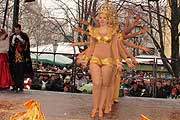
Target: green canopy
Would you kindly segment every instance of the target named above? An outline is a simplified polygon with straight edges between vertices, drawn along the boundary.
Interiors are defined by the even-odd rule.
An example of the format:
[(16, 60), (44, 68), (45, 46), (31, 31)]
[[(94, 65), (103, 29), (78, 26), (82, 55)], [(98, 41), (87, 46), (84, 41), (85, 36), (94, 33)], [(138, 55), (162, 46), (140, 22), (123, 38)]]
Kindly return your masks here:
[[(41, 54), (37, 56), (36, 55), (38, 54), (31, 54), (31, 56), (32, 60), (41, 62), (46, 63), (60, 65), (68, 65), (72, 64), (73, 60), (63, 55), (58, 54), (54, 56), (54, 54)], [(55, 60), (54, 58), (55, 56)]]

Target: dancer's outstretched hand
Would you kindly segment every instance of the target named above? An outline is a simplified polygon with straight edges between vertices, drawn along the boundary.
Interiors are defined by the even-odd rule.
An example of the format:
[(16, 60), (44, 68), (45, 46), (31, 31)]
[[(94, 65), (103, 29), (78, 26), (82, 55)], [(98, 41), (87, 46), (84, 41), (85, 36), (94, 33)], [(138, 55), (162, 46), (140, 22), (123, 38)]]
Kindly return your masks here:
[(120, 63), (117, 63), (117, 69), (122, 70), (124, 65), (122, 62), (118, 62)]
[(89, 35), (89, 32), (84, 31), (84, 30), (79, 27), (75, 28), (74, 29), (75, 32), (80, 32), (78, 33)]
[(71, 43), (70, 46), (78, 46), (80, 44), (77, 42), (73, 42), (75, 43)]
[(144, 51), (145, 53), (149, 54), (153, 53), (153, 50), (149, 48), (141, 46), (140, 45), (140, 49)]
[(81, 64), (83, 69), (85, 69), (87, 67), (88, 61), (87, 61), (83, 59), (83, 55), (84, 55), (86, 51), (84, 51), (80, 53), (77, 57), (77, 59), (76, 59), (78, 64)]
[(74, 29), (75, 32), (79, 32), (82, 33), (84, 31), (79, 27), (78, 27)]
[(138, 64), (138, 60), (137, 62), (134, 56), (131, 60), (134, 65), (137, 65)]
[(88, 62), (84, 60), (82, 61), (81, 62), (82, 67), (84, 70), (87, 66)]
[(131, 69), (135, 69), (136, 65), (135, 65), (129, 60), (126, 61), (126, 62), (129, 68)]
[(137, 15), (135, 19), (135, 20), (134, 24), (137, 25), (138, 25), (142, 22), (141, 19), (142, 17), (139, 15)]
[(142, 17), (138, 14), (137, 16), (136, 14), (136, 19), (135, 20), (137, 21), (141, 19)]
[(89, 25), (89, 23), (85, 20), (80, 20), (80, 24), (81, 23), (85, 25)]
[(87, 66), (88, 62), (89, 61), (87, 61), (83, 59), (81, 58), (83, 57), (77, 57), (77, 63), (81, 65), (84, 70)]

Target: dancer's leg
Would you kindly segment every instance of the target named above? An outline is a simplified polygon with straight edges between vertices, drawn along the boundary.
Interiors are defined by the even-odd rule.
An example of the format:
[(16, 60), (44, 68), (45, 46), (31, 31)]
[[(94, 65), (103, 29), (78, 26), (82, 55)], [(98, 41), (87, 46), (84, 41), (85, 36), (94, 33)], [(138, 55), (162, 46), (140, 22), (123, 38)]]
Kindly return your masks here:
[(108, 89), (110, 85), (112, 78), (112, 70), (113, 70), (112, 66), (102, 66), (102, 82), (101, 97), (99, 107), (99, 117), (102, 117), (103, 115), (103, 106), (104, 106), (108, 91)]
[(93, 85), (93, 109), (91, 115), (91, 117), (95, 117), (96, 112), (98, 111), (99, 105), (100, 95), (101, 93), (102, 79), (101, 69), (100, 66), (96, 65), (98, 64), (91, 63), (90, 65), (90, 69)]
[(110, 80), (108, 91), (106, 100), (105, 104), (105, 108), (104, 113), (109, 113), (111, 110), (112, 103), (114, 91), (115, 85), (114, 87), (115, 83), (114, 84), (115, 80), (115, 76), (116, 72), (115, 70), (117, 69), (113, 68), (113, 73), (111, 81)]
[(114, 87), (114, 91), (113, 100), (115, 102), (119, 102), (119, 89), (120, 85), (121, 73), (123, 72), (119, 71), (118, 72), (116, 75), (115, 80), (114, 84), (115, 83)]

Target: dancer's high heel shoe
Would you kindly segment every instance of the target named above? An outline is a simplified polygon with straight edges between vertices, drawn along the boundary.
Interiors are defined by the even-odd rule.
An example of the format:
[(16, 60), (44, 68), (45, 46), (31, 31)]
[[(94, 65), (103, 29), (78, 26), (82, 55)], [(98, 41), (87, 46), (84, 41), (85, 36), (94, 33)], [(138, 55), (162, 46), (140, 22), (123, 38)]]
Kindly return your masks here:
[(104, 113), (109, 114), (107, 113), (111, 112), (111, 106), (107, 106), (104, 111)]
[(98, 113), (98, 117), (101, 118), (103, 117), (103, 111), (99, 111)]
[(96, 115), (97, 111), (97, 110), (92, 110), (91, 114), (90, 114), (93, 119)]

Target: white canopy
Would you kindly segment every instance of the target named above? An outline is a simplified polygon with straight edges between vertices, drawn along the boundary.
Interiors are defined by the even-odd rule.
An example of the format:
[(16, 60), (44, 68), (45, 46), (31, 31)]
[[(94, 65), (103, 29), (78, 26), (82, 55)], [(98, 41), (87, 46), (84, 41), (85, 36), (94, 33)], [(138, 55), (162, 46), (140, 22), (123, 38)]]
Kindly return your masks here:
[[(38, 55), (37, 57), (37, 53), (32, 53), (31, 56), (32, 59), (36, 60), (38, 57), (38, 61), (46, 62), (47, 63), (54, 64), (54, 61), (56, 65), (57, 64), (70, 64), (74, 61), (73, 60), (63, 55), (57, 54), (55, 55), (55, 62), (54, 60), (54, 54), (45, 54), (47, 53), (38, 54)], [(60, 44), (59, 42), (57, 48), (56, 53), (69, 54), (78, 54), (79, 52), (79, 48), (77, 47), (75, 47), (75, 52), (74, 49), (71, 45), (70, 47), (70, 43), (66, 43), (62, 42)], [(48, 44), (50, 45), (46, 45), (38, 46), (38, 50), (37, 47), (30, 48), (30, 51), (33, 52), (47, 52), (54, 53), (53, 46), (53, 44)]]
[(157, 59), (157, 64), (163, 64), (163, 63), (160, 56), (152, 55), (137, 55), (139, 56), (134, 56), (136, 57), (136, 61), (140, 63), (151, 64), (154, 62), (156, 62)]
[[(70, 43), (61, 42), (59, 43), (58, 44), (57, 48), (56, 53), (71, 54), (78, 54), (79, 53), (79, 49), (80, 48), (76, 47), (73, 48), (71, 45), (70, 47)], [(37, 51), (37, 47), (30, 48), (30, 51), (34, 52), (50, 52), (54, 53), (53, 48), (53, 44), (50, 44), (46, 45), (38, 46), (38, 51)], [(75, 48), (75, 52), (74, 49)]]

